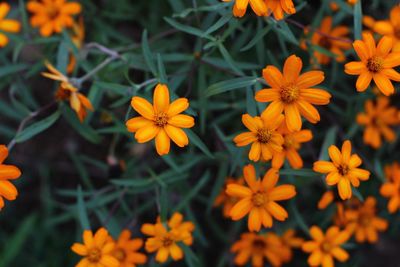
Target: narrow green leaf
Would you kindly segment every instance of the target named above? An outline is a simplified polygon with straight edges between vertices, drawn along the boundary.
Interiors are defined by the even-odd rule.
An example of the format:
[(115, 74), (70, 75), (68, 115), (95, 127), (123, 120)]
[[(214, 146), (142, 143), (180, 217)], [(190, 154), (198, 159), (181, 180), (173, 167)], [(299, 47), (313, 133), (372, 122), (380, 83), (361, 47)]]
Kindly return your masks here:
[(354, 12), (353, 16), (354, 24), (354, 39), (356, 40), (360, 40), (362, 36), (362, 1), (360, 0), (361, 1), (357, 1), (357, 2), (354, 6)]
[(240, 77), (242, 78), (237, 78), (220, 82), (212, 85), (206, 89), (205, 96), (208, 97), (226, 92), (237, 89), (242, 89), (253, 85), (257, 82), (257, 78), (253, 77)]
[(61, 112), (57, 111), (55, 113), (46, 118), (27, 127), (22, 131), (15, 137), (15, 141), (18, 143), (24, 142), (30, 139), (40, 133), (44, 131), (54, 124), (59, 118), (60, 117), (60, 113)]
[(190, 141), (191, 142), (196, 146), (206, 155), (210, 158), (214, 158), (213, 154), (210, 152), (208, 148), (203, 142), (193, 131), (189, 129), (185, 129), (186, 134), (187, 134)]
[(80, 223), (83, 230), (89, 230), (91, 229), (87, 213), (85, 203), (83, 198), (81, 186), (78, 186), (77, 193), (77, 204), (78, 214)]
[(144, 30), (142, 37), (142, 50), (145, 61), (150, 70), (155, 77), (159, 76), (157, 74), (157, 73), (153, 58), (148, 41), (148, 35), (147, 30)]
[(24, 70), (28, 68), (29, 66), (29, 65), (21, 63), (22, 64), (18, 64), (8, 65), (0, 67), (0, 77), (2, 77), (10, 75)]

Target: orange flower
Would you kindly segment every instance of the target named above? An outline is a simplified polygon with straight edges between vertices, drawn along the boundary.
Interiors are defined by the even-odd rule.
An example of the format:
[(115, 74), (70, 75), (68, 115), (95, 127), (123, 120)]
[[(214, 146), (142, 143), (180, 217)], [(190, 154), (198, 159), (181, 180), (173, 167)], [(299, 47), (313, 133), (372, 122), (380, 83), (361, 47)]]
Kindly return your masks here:
[(328, 173), (326, 179), (326, 183), (331, 186), (338, 184), (338, 189), (339, 195), (343, 200), (350, 199), (352, 195), (351, 185), (357, 188), (360, 184), (360, 180), (364, 181), (369, 179), (370, 173), (369, 171), (360, 168), (356, 168), (362, 164), (362, 161), (359, 156), (355, 154), (351, 154), (351, 143), (348, 139), (343, 143), (341, 151), (335, 145), (331, 145), (328, 150), (332, 162), (328, 161), (318, 161), (314, 163), (313, 170), (320, 173)]
[(378, 240), (378, 233), (386, 230), (388, 226), (387, 221), (381, 218), (376, 216), (376, 199), (373, 197), (368, 197), (362, 205), (357, 209), (346, 209), (344, 212), (344, 216), (347, 222), (346, 229), (349, 233), (355, 233), (355, 238), (358, 243), (363, 243), (367, 241), (370, 243), (376, 243)]
[(375, 106), (372, 100), (368, 100), (365, 104), (365, 113), (359, 113), (357, 116), (357, 123), (365, 126), (364, 134), (363, 138), (365, 143), (371, 146), (376, 149), (380, 147), (382, 143), (381, 136), (389, 142), (393, 142), (396, 138), (396, 133), (389, 127), (399, 124), (398, 114), (398, 110), (394, 106), (390, 106), (390, 102), (389, 98), (385, 97), (378, 97)]
[(144, 254), (137, 251), (143, 246), (143, 240), (139, 238), (131, 239), (131, 233), (128, 229), (121, 232), (121, 233), (118, 239), (115, 243), (115, 247), (112, 254), (120, 263), (119, 267), (135, 267), (139, 264), (144, 264), (147, 260), (147, 256)]
[(244, 114), (242, 117), (242, 121), (243, 123), (249, 131), (240, 134), (236, 136), (233, 140), (238, 147), (246, 146), (252, 143), (248, 156), (250, 160), (255, 161), (264, 160), (262, 161), (267, 161), (271, 159), (274, 153), (281, 152), (284, 140), (281, 134), (277, 132), (277, 129), (284, 119), (283, 115), (279, 114), (275, 117), (267, 117), (264, 111), (260, 117), (256, 116), (252, 117), (248, 114)]
[(8, 37), (3, 33), (1, 32), (6, 32), (15, 33), (20, 32), (21, 25), (18, 21), (10, 19), (6, 19), (6, 17), (10, 10), (10, 5), (7, 3), (0, 3), (0, 32), (1, 30), (0, 34), (0, 47), (3, 47), (7, 45), (9, 41)]
[(4, 145), (0, 145), (0, 211), (4, 206), (4, 198), (10, 201), (15, 200), (18, 194), (18, 192), (14, 185), (8, 180), (13, 180), (18, 178), (21, 176), (21, 172), (16, 166), (3, 164), (5, 160), (8, 156), (8, 148)]
[(268, 8), (268, 13), (273, 13), (275, 19), (280, 20), (284, 19), (284, 14), (293, 14), (297, 13), (292, 0), (265, 0), (266, 4)]
[(136, 96), (132, 98), (131, 105), (141, 116), (135, 117), (127, 121), (126, 124), (128, 131), (135, 133), (135, 139), (140, 143), (145, 143), (155, 138), (156, 150), (159, 155), (164, 155), (169, 153), (170, 149), (170, 140), (171, 140), (180, 147), (188, 146), (189, 141), (187, 135), (181, 128), (190, 128), (194, 126), (194, 121), (193, 117), (179, 113), (185, 111), (189, 106), (189, 101), (185, 98), (179, 98), (170, 103), (169, 89), (166, 85), (158, 84), (154, 90), (153, 105), (152, 105), (144, 98)]
[(387, 207), (387, 208), (390, 213), (394, 213), (400, 209), (400, 164), (396, 162), (391, 165), (385, 167), (385, 171), (386, 181), (381, 187), (380, 190), (380, 194), (386, 198), (390, 199), (389, 200)]
[(400, 81), (400, 73), (393, 69), (394, 68), (400, 65), (400, 52), (391, 52), (393, 45), (393, 39), (387, 36), (383, 36), (376, 47), (375, 41), (372, 35), (368, 33), (363, 33), (363, 40), (357, 40), (352, 44), (357, 54), (361, 61), (355, 61), (345, 64), (345, 73), (352, 75), (359, 75), (356, 84), (356, 88), (358, 92), (362, 92), (366, 90), (370, 84), (372, 79), (383, 94), (387, 96), (394, 93), (394, 87), (391, 80)]
[(214, 202), (214, 207), (223, 206), (223, 216), (227, 218), (229, 218), (230, 211), (231, 209), (238, 200), (237, 198), (229, 196), (226, 192), (226, 189), (229, 184), (238, 184), (243, 186), (244, 182), (243, 178), (235, 179), (229, 177), (225, 182), (224, 188), (216, 198)]
[(27, 10), (33, 14), (30, 20), (32, 27), (40, 27), (40, 34), (45, 37), (51, 36), (54, 33), (61, 33), (64, 28), (69, 28), (73, 26), (73, 15), (79, 14), (81, 11), (81, 5), (76, 2), (66, 2), (66, 0), (32, 0), (27, 3)]
[(335, 197), (334, 193), (331, 191), (326, 191), (322, 196), (319, 201), (318, 204), (318, 209), (323, 210), (325, 209), (334, 201)]
[(390, 13), (390, 18), (387, 20), (377, 21), (374, 23), (372, 28), (374, 32), (378, 33), (379, 34), (392, 37), (394, 42), (393, 47), (393, 52), (400, 52), (400, 24), (399, 20), (400, 14), (400, 7), (399, 5), (395, 5), (392, 9)]
[(283, 70), (283, 74), (274, 66), (267, 66), (263, 71), (263, 76), (266, 82), (273, 88), (263, 89), (257, 92), (255, 96), (256, 100), (262, 102), (271, 102), (265, 111), (268, 118), (275, 118), (284, 111), (287, 126), (290, 131), (300, 131), (302, 124), (301, 115), (312, 123), (316, 123), (320, 120), (320, 116), (318, 112), (312, 104), (317, 105), (326, 105), (330, 102), (331, 95), (324, 90), (311, 88), (325, 80), (323, 71), (310, 71), (300, 75), (302, 67), (302, 60), (298, 57), (292, 54), (285, 62)]
[(277, 129), (282, 135), (284, 139), (284, 142), (282, 151), (274, 153), (272, 161), (272, 167), (278, 169), (282, 167), (286, 157), (291, 167), (295, 169), (299, 169), (303, 167), (303, 161), (301, 157), (297, 151), (300, 149), (302, 143), (310, 141), (313, 138), (311, 130), (303, 130), (292, 132), (289, 131), (286, 125), (286, 123), (282, 123), (281, 127)]
[(107, 229), (101, 228), (95, 233), (94, 237), (92, 231), (86, 229), (83, 234), (83, 244), (78, 243), (74, 243), (71, 248), (72, 251), (84, 258), (75, 266), (78, 267), (119, 267), (119, 261), (111, 255), (114, 248), (114, 243), (109, 235)]
[(288, 216), (287, 211), (276, 202), (293, 198), (296, 194), (295, 186), (287, 184), (276, 186), (279, 178), (278, 170), (274, 169), (271, 169), (265, 173), (263, 179), (257, 180), (255, 169), (253, 165), (248, 165), (243, 168), (243, 173), (247, 186), (244, 186), (236, 184), (229, 184), (226, 191), (228, 195), (241, 199), (232, 208), (230, 212), (231, 219), (236, 221), (241, 219), (248, 214), (248, 227), (250, 231), (259, 231), (262, 225), (269, 228), (273, 226), (273, 218), (280, 221), (284, 221)]
[(42, 75), (50, 79), (55, 80), (61, 82), (58, 90), (56, 93), (56, 99), (61, 101), (65, 100), (69, 100), (71, 108), (75, 111), (80, 121), (83, 122), (87, 114), (88, 110), (94, 111), (94, 109), (89, 99), (78, 91), (78, 89), (71, 84), (66, 76), (59, 71), (52, 65), (48, 62), (44, 63), (50, 72), (43, 72)]
[[(254, 12), (257, 16), (266, 16), (267, 14), (267, 7), (264, 1), (265, 0), (234, 0), (232, 1), (236, 1), (233, 7), (233, 13), (235, 17), (243, 17), (245, 14), (247, 10), (248, 5), (250, 4), (250, 6)], [(232, 0), (222, 0), (222, 1), (227, 2), (231, 2)]]
[(304, 242), (302, 246), (303, 251), (311, 254), (308, 258), (308, 264), (311, 266), (317, 266), (330, 267), (334, 266), (334, 258), (341, 262), (347, 261), (350, 255), (340, 246), (345, 243), (351, 237), (347, 231), (340, 231), (338, 227), (334, 226), (331, 227), (327, 230), (325, 236), (322, 230), (317, 226), (312, 226), (310, 229), (310, 234), (313, 240)]
[(283, 246), (281, 250), (281, 256), (282, 260), (284, 263), (288, 263), (292, 260), (293, 256), (293, 252), (292, 249), (295, 248), (301, 248), (302, 245), (304, 241), (302, 238), (296, 236), (296, 233), (294, 229), (287, 229), (289, 230), (285, 231), (281, 237), (279, 237), (281, 241)]
[(189, 222), (183, 222), (183, 216), (179, 213), (175, 213), (172, 217), (167, 224), (161, 222), (158, 217), (156, 224), (143, 224), (141, 230), (145, 235), (151, 236), (146, 241), (145, 247), (147, 252), (152, 253), (157, 251), (156, 257), (156, 261), (162, 263), (166, 262), (170, 255), (175, 262), (183, 258), (184, 256), (183, 252), (179, 244), (181, 242), (188, 246), (192, 245), (193, 241), (192, 233), (194, 229), (193, 223)]

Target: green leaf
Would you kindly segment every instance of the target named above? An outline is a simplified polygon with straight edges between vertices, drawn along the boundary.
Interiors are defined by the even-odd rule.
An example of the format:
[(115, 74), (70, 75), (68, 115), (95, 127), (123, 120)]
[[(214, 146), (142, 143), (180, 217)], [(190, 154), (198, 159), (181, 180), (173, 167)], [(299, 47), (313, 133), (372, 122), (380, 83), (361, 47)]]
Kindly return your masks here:
[(335, 143), (337, 131), (337, 127), (335, 126), (333, 126), (326, 132), (324, 140), (320, 151), (319, 160), (328, 160), (329, 158), (328, 153), (328, 149), (330, 145), (334, 145)]
[(58, 120), (60, 116), (60, 112), (56, 111), (55, 113), (46, 118), (27, 127), (22, 131), (14, 138), (17, 143), (21, 143), (26, 141), (49, 128), (51, 126)]
[(78, 214), (80, 223), (83, 230), (89, 230), (91, 229), (87, 213), (85, 203), (83, 198), (81, 186), (78, 186), (77, 193), (77, 204)]
[(187, 33), (193, 35), (197, 36), (201, 38), (206, 38), (210, 40), (214, 40), (215, 39), (211, 36), (210, 36), (201, 30), (197, 28), (190, 26), (185, 25), (178, 22), (170, 18), (166, 17), (164, 17), (164, 20), (173, 27), (179, 30)]
[(206, 89), (205, 96), (208, 97), (220, 94), (225, 92), (232, 91), (232, 90), (245, 88), (249, 86), (256, 84), (257, 80), (257, 78), (253, 77), (240, 77), (242, 78), (237, 78), (220, 82), (212, 85)]
[(8, 65), (0, 67), (0, 77), (2, 77), (10, 75), (24, 70), (28, 68), (29, 66), (29, 65), (21, 63), (22, 64), (18, 64)]
[(218, 43), (218, 48), (223, 57), (233, 71), (239, 75), (244, 76), (244, 73), (238, 68), (236, 63), (234, 61), (229, 53), (225, 47), (222, 43)]
[(142, 50), (145, 61), (150, 70), (155, 77), (159, 76), (157, 74), (157, 73), (153, 58), (148, 41), (148, 34), (146, 29), (143, 33), (142, 38)]
[(220, 18), (215, 24), (208, 28), (208, 30), (204, 33), (207, 35), (208, 35), (214, 32), (219, 29), (227, 23), (229, 22), (232, 17), (232, 13), (230, 12)]
[(295, 176), (306, 177), (319, 177), (322, 175), (318, 173), (316, 173), (311, 169), (283, 169), (279, 171), (280, 176), (281, 175)]
[(357, 2), (354, 6), (354, 12), (353, 16), (354, 22), (354, 39), (356, 40), (360, 40), (362, 37), (362, 2), (361, 4), (362, 0), (358, 1)]
[(250, 49), (255, 45), (259, 42), (258, 41), (265, 37), (272, 29), (273, 28), (273, 24), (269, 24), (268, 26), (261, 31), (257, 32), (253, 38), (247, 45), (242, 48), (241, 49), (242, 52), (246, 51)]
[(159, 82), (163, 84), (167, 84), (168, 81), (166, 72), (165, 67), (164, 65), (160, 54), (157, 54), (158, 71), (159, 77)]
[(191, 248), (186, 245), (182, 242), (179, 244), (182, 249), (183, 249), (185, 257), (184, 255), (184, 258), (186, 263), (188, 267), (199, 267), (199, 260), (195, 254), (191, 249)]
[(210, 158), (214, 158), (213, 154), (210, 152), (208, 148), (203, 142), (193, 131), (189, 129), (185, 129), (186, 134), (187, 134), (190, 141), (191, 142), (196, 146), (206, 155)]

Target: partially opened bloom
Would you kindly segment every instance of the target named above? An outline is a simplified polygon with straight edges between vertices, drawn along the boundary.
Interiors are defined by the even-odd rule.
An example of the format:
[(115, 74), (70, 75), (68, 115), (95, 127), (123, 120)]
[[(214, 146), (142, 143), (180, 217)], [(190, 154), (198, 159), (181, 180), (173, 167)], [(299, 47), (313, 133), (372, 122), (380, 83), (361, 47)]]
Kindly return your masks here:
[(385, 170), (386, 182), (381, 186), (380, 191), (381, 195), (389, 199), (389, 201), (387, 205), (387, 208), (390, 213), (394, 213), (400, 209), (400, 164), (397, 162), (394, 163), (385, 167)]
[(115, 245), (112, 239), (105, 228), (101, 228), (94, 234), (89, 230), (85, 230), (83, 234), (83, 244), (79, 243), (74, 243), (71, 248), (71, 250), (84, 258), (75, 266), (78, 267), (119, 267), (120, 265), (119, 261), (115, 257), (111, 256)]
[(30, 20), (31, 26), (40, 28), (40, 34), (45, 37), (51, 36), (54, 33), (61, 33), (64, 28), (69, 28), (73, 26), (73, 16), (79, 14), (81, 11), (81, 5), (77, 2), (69, 2), (66, 0), (30, 0), (27, 4), (27, 10), (32, 13)]
[(44, 63), (50, 72), (43, 72), (42, 75), (50, 79), (55, 80), (61, 82), (58, 90), (56, 93), (56, 99), (62, 101), (66, 100), (70, 102), (70, 106), (76, 113), (80, 121), (83, 122), (86, 116), (87, 116), (88, 110), (93, 111), (94, 109), (89, 99), (81, 93), (80, 93), (78, 89), (71, 84), (66, 76), (59, 71), (52, 65), (48, 62)]
[(298, 131), (290, 132), (287, 127), (286, 123), (282, 123), (282, 125), (278, 128), (278, 132), (281, 133), (284, 139), (283, 148), (281, 152), (276, 152), (273, 154), (272, 165), (273, 168), (279, 169), (283, 166), (285, 159), (287, 159), (291, 167), (295, 169), (299, 169), (303, 167), (303, 161), (298, 151), (301, 147), (301, 144), (307, 142), (311, 140), (313, 136), (311, 131), (306, 129)]
[(167, 224), (161, 222), (158, 217), (156, 224), (143, 224), (141, 230), (146, 235), (151, 236), (146, 240), (145, 247), (147, 252), (152, 253), (157, 252), (156, 257), (156, 261), (162, 263), (166, 262), (170, 256), (175, 261), (181, 260), (184, 256), (183, 250), (179, 245), (180, 242), (188, 246), (192, 245), (193, 241), (192, 233), (194, 229), (194, 224), (190, 222), (183, 222), (183, 216), (179, 213), (175, 213)]
[(4, 198), (10, 201), (15, 200), (18, 194), (16, 187), (8, 180), (13, 180), (19, 178), (21, 175), (21, 171), (16, 166), (3, 164), (5, 160), (8, 156), (8, 148), (4, 145), (0, 145), (0, 211), (4, 207), (5, 203), (4, 202)]
[(331, 95), (324, 90), (313, 88), (324, 80), (324, 73), (321, 71), (311, 71), (300, 74), (302, 67), (302, 61), (299, 57), (292, 55), (286, 59), (282, 74), (279, 69), (271, 65), (266, 67), (263, 71), (264, 78), (271, 88), (263, 89), (256, 93), (255, 99), (260, 102), (271, 102), (265, 111), (267, 118), (274, 118), (283, 112), (285, 113), (285, 118), (287, 126), (290, 131), (300, 131), (302, 124), (301, 115), (312, 123), (316, 123), (320, 120), (320, 116), (317, 110), (313, 105), (326, 105), (330, 102)]
[(350, 75), (357, 75), (359, 76), (356, 83), (356, 88), (358, 92), (362, 92), (367, 89), (373, 79), (380, 91), (387, 96), (394, 93), (394, 87), (391, 81), (400, 81), (400, 74), (394, 68), (400, 65), (400, 52), (392, 52), (393, 42), (393, 38), (386, 36), (382, 37), (377, 46), (372, 35), (368, 33), (363, 33), (363, 40), (357, 40), (352, 44), (357, 54), (361, 61), (355, 61), (345, 64), (345, 72)]
[(292, 0), (265, 0), (268, 10), (268, 14), (272, 13), (275, 19), (279, 20), (283, 19), (285, 14), (295, 14), (296, 10)]
[(112, 254), (120, 263), (119, 267), (135, 267), (139, 264), (140, 265), (146, 263), (147, 257), (145, 254), (138, 251), (143, 245), (143, 240), (140, 238), (131, 238), (131, 232), (128, 230), (123, 230), (115, 242), (115, 246)]
[(242, 117), (242, 121), (243, 123), (249, 131), (240, 134), (235, 137), (233, 141), (235, 142), (236, 146), (242, 147), (251, 144), (248, 156), (250, 160), (255, 161), (264, 160), (262, 161), (267, 161), (271, 159), (274, 153), (281, 152), (284, 140), (281, 134), (277, 130), (277, 129), (284, 119), (283, 115), (279, 114), (275, 117), (266, 117), (264, 111), (260, 117), (256, 116), (252, 117), (248, 114), (244, 114)]
[[(235, 17), (243, 17), (245, 14), (247, 10), (249, 4), (252, 9), (257, 16), (265, 16), (268, 14), (267, 11), (267, 7), (264, 0), (233, 0), (235, 3), (234, 4), (233, 9), (233, 13)], [(221, 1), (227, 2), (231, 2), (232, 0), (223, 0)]]
[(153, 101), (153, 105), (149, 103), (146, 99), (136, 96), (132, 98), (131, 104), (134, 110), (138, 112), (141, 116), (135, 117), (127, 121), (126, 124), (128, 131), (135, 133), (135, 139), (140, 143), (144, 143), (149, 141), (155, 139), (156, 150), (159, 155), (164, 155), (169, 153), (171, 140), (180, 147), (188, 145), (189, 141), (187, 135), (181, 128), (190, 128), (194, 126), (194, 121), (193, 117), (179, 113), (185, 111), (189, 106), (189, 101), (185, 98), (178, 98), (170, 104), (169, 88), (163, 84), (158, 84), (154, 90)]
[(365, 202), (360, 205), (358, 209), (347, 209), (344, 211), (344, 215), (347, 222), (346, 227), (346, 231), (355, 234), (355, 238), (358, 243), (363, 243), (368, 241), (370, 243), (376, 243), (378, 240), (378, 232), (382, 232), (386, 230), (388, 226), (388, 222), (382, 218), (378, 217), (376, 214), (376, 199), (373, 197), (368, 197)]
[(224, 186), (220, 193), (216, 198), (214, 202), (214, 206), (217, 207), (222, 206), (222, 212), (224, 217), (229, 218), (230, 211), (231, 209), (238, 200), (236, 197), (229, 196), (226, 192), (226, 189), (229, 184), (238, 184), (243, 186), (244, 182), (243, 178), (235, 179), (230, 177), (226, 179)]
[(0, 47), (3, 47), (7, 45), (9, 41), (8, 37), (3, 33), (1, 32), (5, 32), (16, 33), (20, 31), (21, 27), (20, 23), (16, 20), (11, 19), (7, 19), (6, 17), (10, 10), (10, 5), (7, 3), (2, 2), (4, 3), (0, 3), (0, 32), (1, 30), (0, 34)]
[(329, 156), (331, 159), (331, 161), (318, 161), (314, 163), (313, 170), (317, 172), (327, 174), (326, 179), (326, 183), (331, 186), (336, 185), (337, 183), (339, 195), (343, 200), (351, 198), (352, 194), (352, 190), (351, 185), (357, 188), (360, 184), (360, 180), (364, 181), (369, 179), (370, 173), (369, 171), (359, 168), (358, 167), (362, 164), (362, 160), (359, 156), (355, 154), (351, 154), (351, 143), (348, 139), (343, 143), (341, 151), (335, 145), (331, 145), (328, 150)]
[(390, 105), (390, 101), (388, 97), (381, 96), (377, 98), (375, 105), (373, 100), (366, 101), (365, 106), (365, 112), (357, 114), (357, 123), (365, 127), (364, 132), (363, 138), (365, 143), (371, 146), (376, 149), (380, 147), (382, 143), (382, 137), (389, 142), (393, 142), (396, 138), (396, 134), (391, 127), (399, 124), (398, 111), (396, 107)]
[(269, 228), (273, 226), (273, 218), (279, 221), (284, 221), (288, 216), (288, 212), (276, 202), (291, 199), (296, 195), (296, 191), (293, 185), (286, 184), (277, 186), (279, 175), (278, 170), (274, 169), (271, 169), (265, 173), (263, 179), (257, 179), (255, 169), (253, 165), (248, 165), (243, 168), (243, 175), (247, 185), (229, 184), (226, 191), (228, 195), (239, 198), (240, 199), (232, 208), (230, 212), (231, 219), (236, 221), (241, 219), (248, 214), (248, 227), (250, 231), (259, 231), (262, 225)]
[(400, 52), (400, 19), (399, 21), (400, 15), (400, 7), (399, 5), (395, 5), (391, 10), (389, 19), (387, 20), (383, 20), (377, 21), (374, 23), (372, 28), (374, 32), (385, 36), (389, 36), (394, 39), (393, 40), (394, 44), (393, 45), (393, 52)]
[(308, 264), (311, 266), (334, 267), (334, 258), (340, 262), (344, 262), (348, 260), (349, 255), (341, 246), (350, 238), (350, 234), (346, 231), (340, 231), (337, 226), (333, 226), (328, 229), (325, 235), (322, 231), (318, 226), (312, 226), (310, 229), (310, 234), (313, 240), (304, 242), (302, 246), (303, 251), (311, 254), (308, 258)]

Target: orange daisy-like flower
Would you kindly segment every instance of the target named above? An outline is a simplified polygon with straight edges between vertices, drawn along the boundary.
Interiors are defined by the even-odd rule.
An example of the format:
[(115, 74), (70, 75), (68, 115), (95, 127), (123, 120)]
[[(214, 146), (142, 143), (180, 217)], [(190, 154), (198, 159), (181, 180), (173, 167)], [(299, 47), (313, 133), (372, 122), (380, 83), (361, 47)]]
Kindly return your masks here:
[(159, 217), (156, 224), (146, 224), (142, 225), (141, 231), (146, 235), (151, 236), (146, 241), (145, 247), (147, 252), (152, 253), (157, 251), (156, 257), (156, 261), (162, 263), (166, 262), (170, 256), (175, 261), (181, 260), (184, 256), (183, 250), (179, 245), (180, 241), (181, 242), (188, 246), (192, 245), (193, 241), (192, 233), (194, 229), (194, 224), (190, 222), (183, 222), (183, 216), (179, 213), (175, 213), (168, 222), (167, 224), (161, 223)]
[(373, 37), (370, 33), (363, 33), (363, 40), (357, 40), (352, 44), (357, 54), (361, 61), (355, 61), (345, 64), (345, 72), (350, 75), (359, 75), (356, 84), (356, 88), (358, 92), (362, 92), (367, 89), (373, 79), (380, 91), (387, 96), (394, 93), (394, 87), (391, 81), (400, 81), (400, 73), (393, 69), (400, 65), (400, 52), (391, 52), (393, 45), (393, 38), (386, 36), (382, 37), (377, 46)]
[(268, 14), (272, 12), (274, 16), (274, 18), (278, 20), (282, 20), (284, 17), (285, 13), (288, 14), (293, 14), (297, 13), (292, 0), (265, 0), (268, 10)]
[(0, 47), (3, 47), (7, 45), (9, 41), (8, 37), (3, 33), (1, 32), (5, 32), (16, 33), (20, 31), (21, 27), (20, 23), (18, 21), (11, 19), (6, 19), (6, 17), (10, 10), (10, 5), (7, 3), (0, 3), (0, 32), (1, 30), (0, 34)]
[(115, 257), (111, 256), (115, 245), (105, 228), (101, 228), (95, 233), (94, 237), (92, 231), (86, 229), (83, 234), (83, 244), (77, 243), (73, 244), (71, 248), (73, 252), (83, 257), (83, 258), (75, 267), (119, 267), (120, 265), (119, 261)]
[(299, 169), (303, 167), (303, 161), (301, 157), (298, 152), (301, 147), (302, 143), (310, 141), (313, 137), (311, 130), (303, 130), (292, 132), (289, 131), (286, 125), (286, 123), (282, 123), (282, 124), (278, 130), (282, 135), (284, 139), (283, 148), (281, 152), (274, 153), (272, 161), (272, 167), (278, 169), (282, 167), (286, 158), (291, 166), (291, 167), (295, 169)]
[(273, 218), (280, 221), (284, 221), (288, 216), (287, 211), (276, 202), (293, 198), (296, 194), (295, 186), (286, 184), (277, 186), (276, 187), (279, 177), (278, 169), (271, 169), (265, 173), (263, 179), (258, 180), (256, 176), (256, 172), (253, 165), (248, 165), (243, 168), (243, 173), (247, 186), (235, 184), (229, 184), (226, 191), (228, 195), (239, 198), (240, 199), (232, 208), (230, 212), (231, 219), (236, 221), (241, 219), (248, 214), (248, 227), (250, 231), (259, 231), (262, 225), (269, 228), (273, 226)]
[(393, 142), (396, 138), (396, 133), (390, 127), (399, 124), (398, 111), (395, 106), (390, 106), (390, 101), (388, 97), (377, 97), (376, 106), (372, 100), (368, 100), (365, 104), (365, 113), (359, 113), (357, 116), (357, 123), (361, 125), (365, 126), (364, 134), (363, 138), (365, 143), (371, 146), (376, 149), (380, 147), (382, 143), (382, 139), (381, 136), (389, 142)]
[(119, 267), (135, 267), (139, 264), (144, 264), (147, 260), (147, 256), (144, 254), (137, 251), (143, 246), (143, 240), (139, 238), (131, 239), (131, 233), (128, 229), (121, 232), (121, 233), (118, 239), (115, 243), (115, 247), (112, 254), (120, 263)]
[(332, 226), (327, 230), (325, 236), (322, 230), (317, 226), (312, 226), (310, 229), (310, 234), (313, 240), (304, 242), (302, 246), (303, 251), (311, 254), (308, 258), (308, 264), (311, 266), (334, 267), (334, 258), (341, 262), (348, 261), (349, 255), (341, 246), (351, 237), (347, 231), (340, 231), (337, 226)]
[[(235, 17), (243, 17), (245, 14), (247, 10), (249, 4), (252, 9), (257, 16), (265, 16), (268, 14), (267, 11), (267, 7), (264, 0), (234, 0), (232, 1), (235, 1), (233, 8), (233, 13)], [(231, 2), (232, 0), (223, 0), (221, 1), (227, 2)]]
[(283, 136), (276, 130), (282, 123), (284, 119), (283, 115), (279, 114), (275, 117), (267, 117), (265, 112), (263, 112), (260, 117), (256, 116), (252, 117), (248, 114), (244, 114), (242, 117), (242, 121), (243, 123), (249, 131), (237, 135), (234, 139), (235, 144), (240, 147), (245, 146), (252, 144), (248, 155), (249, 159), (253, 161), (258, 161), (260, 160), (267, 161), (271, 159), (274, 153), (281, 152), (284, 141)]
[(396, 162), (391, 165), (385, 167), (385, 170), (386, 182), (381, 186), (380, 191), (381, 195), (389, 199), (388, 203), (387, 208), (390, 213), (394, 213), (400, 209), (400, 164)]
[(27, 3), (27, 10), (33, 14), (31, 18), (30, 17), (30, 22), (33, 27), (40, 27), (40, 34), (45, 37), (51, 36), (54, 33), (61, 33), (64, 28), (69, 28), (73, 26), (73, 15), (78, 15), (81, 11), (81, 5), (76, 2), (69, 2), (65, 0), (32, 0)]
[(263, 71), (263, 76), (266, 81), (272, 88), (262, 89), (255, 94), (255, 99), (260, 102), (271, 102), (265, 111), (268, 118), (275, 118), (284, 111), (287, 126), (290, 131), (300, 131), (302, 124), (301, 115), (312, 123), (316, 123), (320, 120), (320, 116), (317, 110), (313, 105), (326, 105), (330, 102), (331, 95), (324, 90), (313, 88), (324, 80), (324, 73), (321, 71), (310, 71), (300, 75), (302, 67), (302, 60), (298, 57), (292, 54), (285, 62), (282, 74), (276, 66), (267, 66)]
[(229, 177), (225, 182), (224, 188), (216, 198), (214, 202), (214, 206), (216, 207), (223, 206), (222, 212), (224, 217), (229, 218), (230, 216), (230, 211), (231, 209), (238, 200), (237, 198), (229, 196), (226, 192), (226, 189), (229, 184), (238, 184), (243, 186), (244, 182), (243, 178), (236, 179), (232, 178)]
[(357, 188), (360, 184), (360, 180), (364, 181), (369, 179), (370, 173), (369, 171), (359, 168), (358, 167), (363, 163), (359, 156), (355, 154), (351, 154), (351, 143), (348, 139), (343, 143), (341, 151), (336, 146), (332, 145), (328, 149), (329, 156), (332, 161), (318, 161), (314, 163), (313, 170), (320, 173), (327, 173), (326, 182), (330, 186), (338, 184), (338, 189), (339, 195), (343, 200), (350, 199), (352, 195), (351, 185)]
[(83, 122), (87, 114), (88, 110), (93, 111), (94, 109), (89, 99), (78, 91), (78, 89), (71, 84), (66, 76), (59, 71), (52, 65), (48, 62), (44, 63), (50, 72), (43, 72), (42, 75), (50, 79), (55, 80), (60, 82), (60, 86), (56, 94), (56, 99), (61, 101), (65, 100), (69, 100), (71, 108), (75, 111), (80, 121)]
[(4, 145), (0, 145), (0, 211), (4, 207), (5, 203), (3, 198), (4, 198), (10, 201), (15, 200), (18, 194), (16, 187), (8, 180), (13, 180), (18, 178), (21, 176), (21, 172), (16, 166), (3, 164), (5, 160), (8, 156), (8, 148)]
[(400, 7), (399, 5), (395, 5), (392, 9), (390, 13), (390, 16), (388, 20), (377, 21), (374, 23), (372, 28), (374, 32), (385, 36), (389, 36), (392, 37), (394, 42), (393, 47), (393, 52), (400, 52), (400, 24), (399, 20), (400, 16)]
[(185, 98), (178, 98), (170, 104), (169, 88), (163, 84), (158, 84), (154, 90), (153, 101), (153, 106), (146, 99), (136, 96), (132, 98), (131, 105), (141, 116), (132, 118), (126, 122), (126, 124), (128, 131), (135, 133), (135, 139), (140, 143), (145, 143), (155, 138), (155, 142), (157, 153), (160, 155), (168, 154), (170, 150), (170, 140), (171, 140), (180, 147), (188, 146), (189, 141), (187, 135), (181, 128), (190, 128), (194, 126), (194, 121), (193, 117), (179, 113), (185, 111), (189, 106), (189, 101)]

